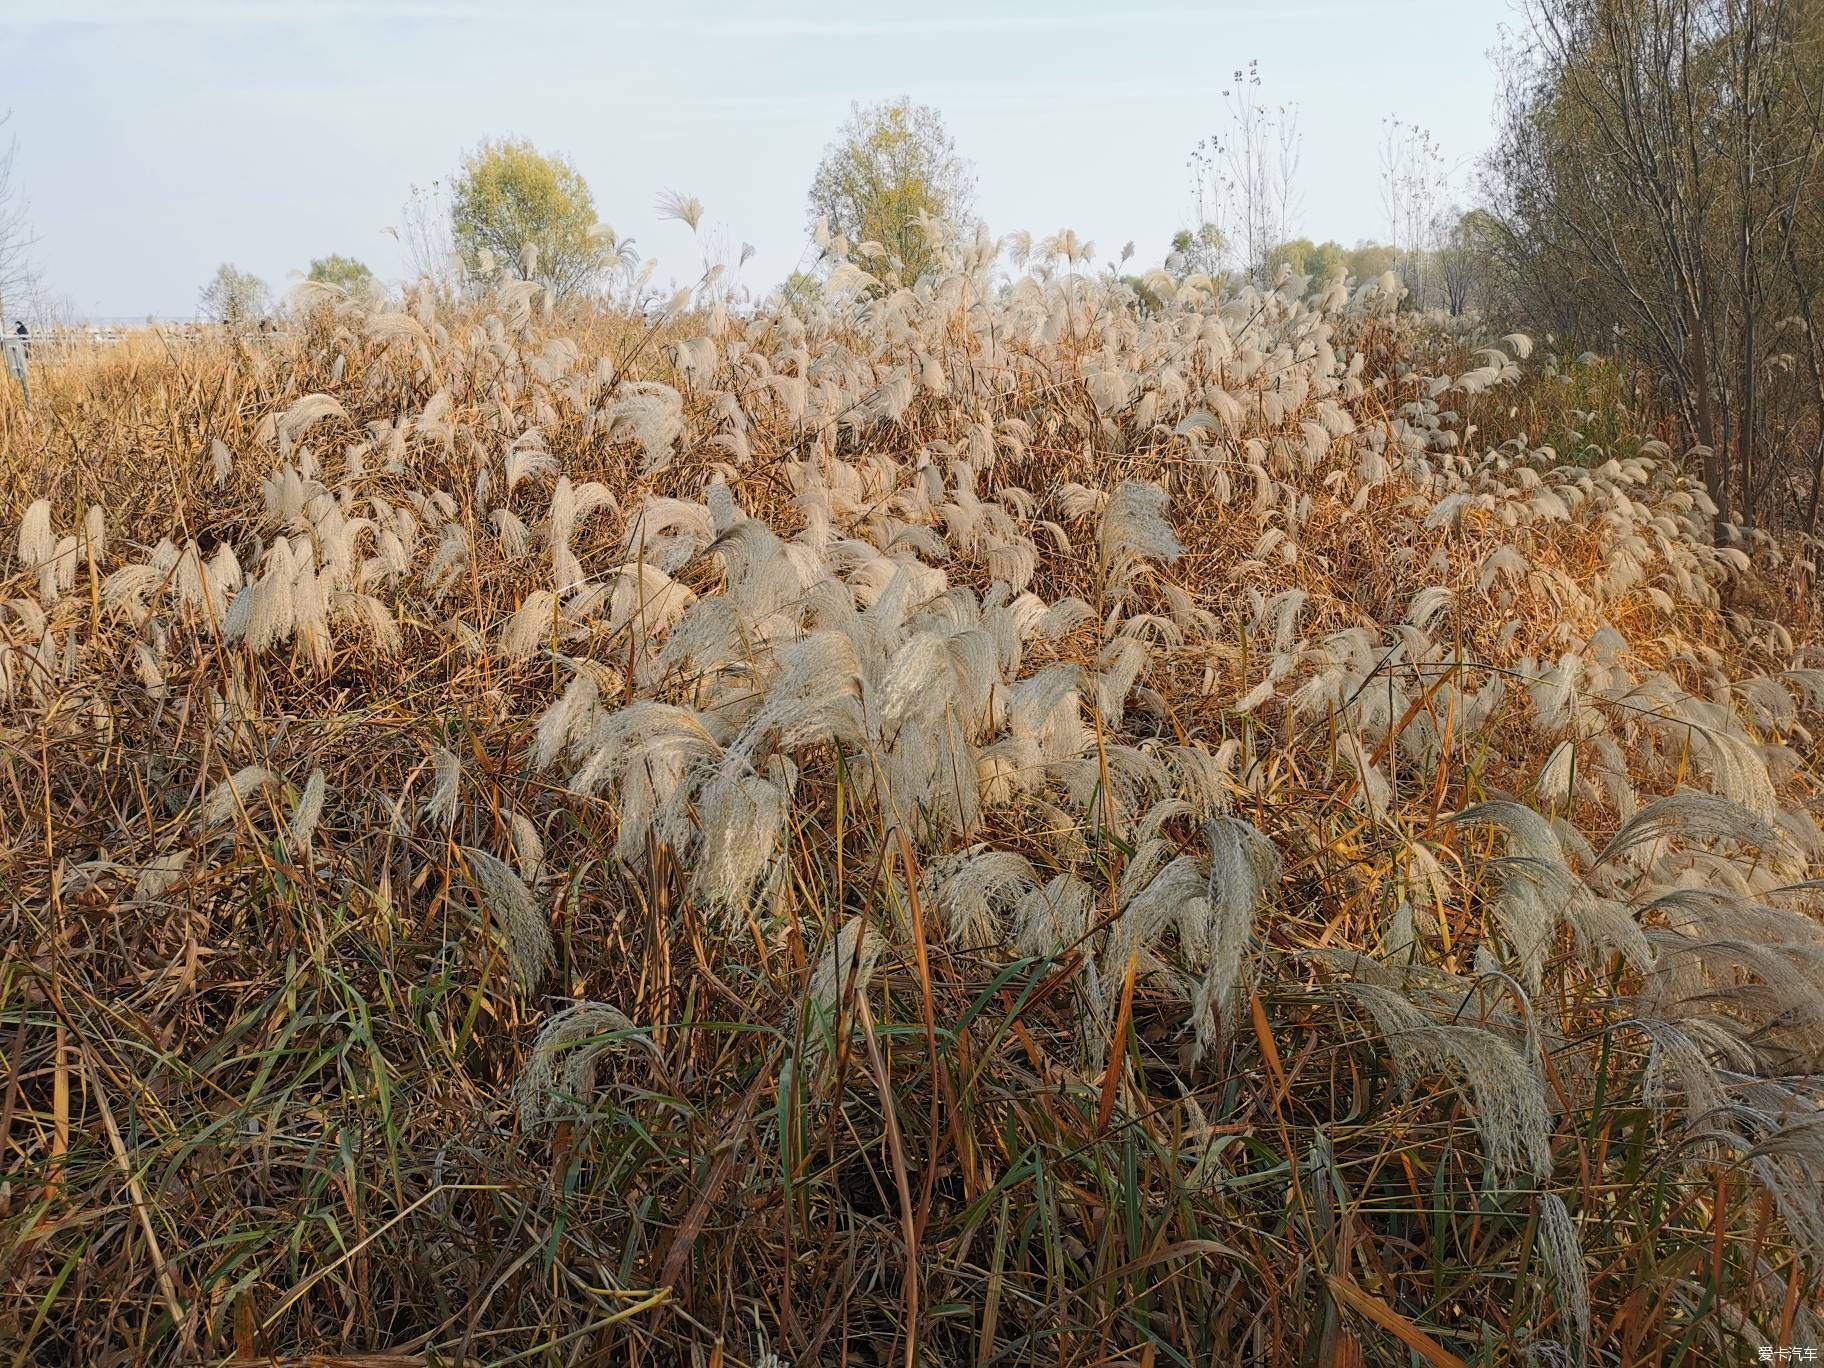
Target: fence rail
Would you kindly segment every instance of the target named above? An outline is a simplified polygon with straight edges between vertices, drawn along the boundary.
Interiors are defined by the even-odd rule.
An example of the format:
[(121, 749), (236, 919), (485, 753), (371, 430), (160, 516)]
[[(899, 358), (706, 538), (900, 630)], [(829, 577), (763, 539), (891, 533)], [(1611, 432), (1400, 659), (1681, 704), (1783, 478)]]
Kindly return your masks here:
[[(10, 330), (0, 332), (0, 389), (16, 382), (22, 389), (28, 406), (32, 401), (32, 370), (106, 352), (133, 339), (155, 339), (158, 344), (174, 347), (194, 346), (225, 331), (219, 326), (194, 323), (153, 323), (130, 325), (69, 325), (32, 331), (23, 335)], [(275, 329), (256, 334), (263, 341), (274, 341), (290, 333)]]
[[(187, 322), (120, 325), (81, 324), (34, 330), (22, 336), (9, 330), (0, 334), (5, 350), (5, 372), (23, 383), (25, 367), (66, 360), (116, 347), (135, 339), (153, 339), (172, 346), (195, 345), (229, 331), (220, 325)], [(274, 341), (292, 335), (289, 329), (275, 327), (244, 331), (243, 335), (250, 340)]]
[(37, 359), (41, 353), (48, 357), (76, 351), (116, 346), (134, 336), (154, 335), (170, 341), (189, 342), (200, 340), (214, 330), (210, 326), (193, 323), (136, 324), (75, 324), (35, 330), (25, 337), (10, 333), (5, 338), (8, 344), (23, 343), (31, 359)]

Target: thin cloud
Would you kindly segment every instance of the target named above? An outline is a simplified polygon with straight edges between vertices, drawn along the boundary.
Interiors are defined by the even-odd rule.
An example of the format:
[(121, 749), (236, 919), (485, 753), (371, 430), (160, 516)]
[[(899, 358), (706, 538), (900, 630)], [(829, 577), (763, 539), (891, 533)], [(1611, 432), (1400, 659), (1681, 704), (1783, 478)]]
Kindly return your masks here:
[[(823, 39), (917, 38), (1180, 25), (1255, 13), (1308, 17), (1349, 11), (1358, 0), (1230, 0), (1216, 6), (1003, 15), (928, 15), (889, 19), (800, 16), (776, 16), (716, 22), (637, 17), (622, 20), (641, 33), (668, 32), (704, 37)], [(326, 20), (407, 19), (460, 22), (488, 19), (499, 9), (480, 0), (316, 0), (305, 6), (290, 0), (15, 0), (0, 11), (0, 29), (13, 24), (68, 26), (146, 23), (194, 23), (282, 26), (312, 25)], [(602, 19), (604, 12), (579, 0), (546, 0), (543, 12), (577, 22)], [(1404, 8), (1417, 0), (1391, 0), (1392, 6)]]
[[(1099, 12), (1066, 12), (1014, 15), (928, 15), (889, 19), (822, 18), (798, 16), (776, 16), (697, 25), (696, 30), (707, 35), (794, 38), (862, 38), (917, 37), (1121, 28), (1140, 29), (1162, 24), (1185, 24), (1237, 15), (1270, 13), (1283, 16), (1310, 16), (1348, 12), (1358, 6), (1360, 0), (1230, 0), (1222, 4), (1193, 8), (1182, 7), (1136, 10), (1115, 7)], [(1392, 0), (1392, 7), (1405, 8), (1416, 0)]]
[(699, 25), (701, 32), (746, 37), (842, 38), (914, 37), (1112, 27), (1194, 18), (1198, 11), (1163, 10), (1146, 12), (980, 16), (926, 16), (910, 18), (871, 20), (867, 19), (779, 17), (737, 20), (730, 23)]
[(473, 0), (318, 0), (306, 6), (274, 0), (148, 0), (147, 4), (124, 0), (16, 0), (0, 11), (0, 27), (16, 24), (80, 26), (143, 23), (196, 23), (256, 25), (314, 25), (325, 20), (402, 18), (464, 20), (485, 18), (491, 8)]

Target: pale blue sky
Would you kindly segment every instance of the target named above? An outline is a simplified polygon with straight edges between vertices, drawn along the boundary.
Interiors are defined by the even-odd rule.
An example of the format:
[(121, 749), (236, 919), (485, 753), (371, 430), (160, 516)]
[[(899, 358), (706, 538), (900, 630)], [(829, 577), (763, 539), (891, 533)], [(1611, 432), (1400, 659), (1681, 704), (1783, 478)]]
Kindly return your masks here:
[(855, 102), (906, 94), (939, 108), (980, 179), (976, 209), (996, 231), (1076, 229), (1107, 259), (1133, 238), (1139, 264), (1156, 264), (1191, 210), (1186, 160), (1198, 138), (1220, 126), (1230, 72), (1258, 57), (1268, 99), (1297, 101), (1304, 135), (1300, 231), (1345, 242), (1387, 235), (1378, 187), (1380, 120), (1392, 113), (1430, 128), (1466, 186), (1489, 139), (1496, 75), (1488, 54), (1510, 12), (1507, 0), (1214, 0), (1202, 5), (1098, 5), (1076, 0), (874, 6), (793, 0), (749, 5), (692, 0), (613, 4), (391, 0), (0, 0), (0, 110), (9, 107), (46, 283), (87, 316), (190, 315), (201, 283), (226, 259), (282, 288), (314, 256), (336, 251), (364, 258), (384, 278), (403, 274), (402, 252), (389, 235), (411, 184), (441, 177), (483, 135), (513, 133), (571, 157), (590, 181), (602, 217), (659, 263), (658, 280), (695, 276), (698, 257), (687, 229), (654, 213), (656, 195), (673, 187), (702, 199), (709, 223), (758, 250), (741, 277), (758, 294), (796, 267), (806, 246), (805, 193), (822, 150)]

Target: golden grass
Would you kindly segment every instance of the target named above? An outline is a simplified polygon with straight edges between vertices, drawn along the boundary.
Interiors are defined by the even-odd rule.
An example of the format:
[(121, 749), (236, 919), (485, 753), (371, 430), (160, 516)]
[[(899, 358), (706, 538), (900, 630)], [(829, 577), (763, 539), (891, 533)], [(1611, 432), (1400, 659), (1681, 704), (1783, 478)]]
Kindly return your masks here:
[[(1650, 434), (1541, 458), (1533, 448), (1568, 403), (1536, 359), (1432, 396), (1429, 380), (1487, 365), (1470, 344), (1377, 299), (1222, 298), (1185, 288), (1150, 322), (1104, 285), (1069, 275), (992, 291), (980, 260), (947, 277), (815, 317), (543, 320), (525, 292), (461, 317), (308, 298), (293, 334), (173, 345), (152, 337), (39, 373), (35, 408), (0, 404), (0, 625), (10, 673), (0, 709), (0, 1043), (9, 1075), (0, 1104), (0, 1339), (16, 1362), (179, 1361), (338, 1353), (393, 1362), (907, 1363), (1734, 1362), (1817, 1333), (1820, 1029), (1801, 996), (1820, 987), (1810, 820), (1817, 702), (1801, 684), (1814, 624), (1801, 570), (1764, 545), (1719, 555), (1670, 460), (1609, 469)], [(792, 600), (768, 638), (739, 536), (681, 547), (666, 576), (742, 620), (739, 660), (664, 667), (650, 590), (588, 612), (552, 566), (561, 539), (592, 586), (662, 548), (622, 543), (646, 499), (711, 500), (711, 485), (879, 617), (869, 551), (902, 576), (935, 568), (984, 615), (995, 580), (1033, 548), (1032, 594), (1089, 606), (1068, 632), (1026, 636), (994, 689), (1143, 640), (1135, 689), (1080, 690), (1081, 752), (1043, 754), (1038, 789), (953, 821), (935, 787), (908, 812), (897, 798), (942, 730), (743, 732), (815, 612)], [(577, 677), (591, 680), (602, 726), (641, 700), (701, 709), (718, 758), (753, 740), (758, 778), (794, 768), (785, 825), (735, 902), (707, 899), (706, 788), (682, 806), (678, 839), (633, 823), (630, 778), (574, 792), (585, 742), (531, 764), (539, 720)], [(1185, 926), (1122, 938), (1158, 841), (1220, 883), (1203, 824), (1218, 809), (1265, 835), (1279, 873), (1215, 934), (1241, 965), (1232, 1012), (1197, 997), (1205, 960)], [(250, 581), (283, 536), (321, 568), (328, 594), (367, 594), (401, 641), (331, 611), (317, 652), (295, 632), (258, 651), (228, 625), (240, 588), (183, 602), (181, 552), (232, 549)], [(1091, 924), (1043, 946), (961, 936), (931, 869), (978, 844), (1087, 885)], [(1634, 805), (1688, 786), (1753, 803), (1736, 763), (1778, 783), (1778, 841), (1658, 833), (1635, 865), (1591, 860)], [(1107, 556), (1115, 532), (1065, 487), (1157, 486), (1182, 555)], [(1220, 795), (1127, 801), (1117, 775), (1177, 745), (1221, 772)], [(1496, 1074), (1539, 1091), (1543, 1166), (1491, 1163)], [(1565, 820), (1550, 858), (1456, 811), (1508, 795)], [(652, 440), (609, 412), (641, 380), (672, 386), (682, 427)], [(528, 658), (501, 651), (500, 632), (536, 591), (550, 595), (551, 626)], [(557, 476), (614, 496), (557, 540), (547, 529)], [(73, 574), (20, 557), (16, 534), (39, 498)], [(1532, 876), (1560, 889), (1531, 963), (1514, 888)], [(402, 568), (385, 567), (376, 498), (417, 524)], [(1654, 968), (1634, 962), (1585, 897), (1652, 940)], [(1561, 704), (1538, 680), (1569, 652), (1591, 661)], [(1547, 756), (1569, 739), (1570, 794), (1532, 791)], [(1761, 678), (1791, 692), (1792, 717), (1766, 716), (1740, 687)], [(1518, 511), (1541, 488), (1584, 491), (1562, 520)], [(680, 375), (672, 346), (709, 336), (712, 371)], [(1374, 663), (1357, 679), (1334, 635), (1358, 629)], [(282, 420), (311, 394), (337, 401), (295, 436)], [(1482, 584), (1489, 553), (1508, 543), (1528, 568)], [(1695, 889), (1718, 899), (1711, 922), (1658, 898)], [(556, 459), (507, 490), (513, 447)], [(1430, 588), (1448, 590), (1428, 627), (1399, 627)], [(1294, 692), (1330, 672), (1329, 699), (1295, 710)], [(530, 546), (513, 555), (492, 517), (522, 521)], [(875, 400), (902, 379), (912, 395), (896, 415)], [(139, 593), (110, 576), (161, 566)], [(318, 771), (321, 819), (299, 820)]]

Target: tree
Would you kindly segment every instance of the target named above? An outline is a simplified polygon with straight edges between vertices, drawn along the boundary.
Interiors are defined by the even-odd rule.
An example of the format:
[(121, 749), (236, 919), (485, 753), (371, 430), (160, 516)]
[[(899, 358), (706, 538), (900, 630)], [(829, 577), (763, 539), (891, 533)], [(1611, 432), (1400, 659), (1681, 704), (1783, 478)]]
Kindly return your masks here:
[(780, 304), (802, 314), (814, 309), (822, 300), (822, 284), (816, 275), (806, 271), (793, 271), (778, 288), (777, 295)]
[(1356, 247), (1343, 253), (1343, 262), (1346, 275), (1359, 283), (1376, 279), (1396, 266), (1397, 254), (1395, 248), (1387, 244), (1379, 244), (1364, 240), (1357, 243)]
[(398, 225), (387, 230), (402, 246), (409, 275), (416, 284), (428, 284), (440, 293), (454, 294), (459, 286), (459, 267), (452, 235), (451, 214), (441, 182), (433, 181), (427, 186), (411, 185)]
[(1202, 274), (1214, 277), (1220, 274), (1223, 256), (1227, 248), (1226, 240), (1216, 224), (1205, 222), (1196, 230), (1181, 229), (1172, 238), (1165, 270), (1180, 281), (1193, 274)]
[(1731, 521), (1789, 520), (1818, 533), (1824, 482), (1824, 182), (1824, 6), (1796, 0), (1525, 0), (1526, 22), (1502, 65), (1509, 74), (1499, 140), (1486, 168), (1502, 285), (1521, 310), (1514, 322), (1619, 352), (1657, 376), (1697, 454), (1713, 500)]
[(486, 140), (465, 156), (452, 186), (451, 229), (456, 248), (471, 274), (481, 276), (489, 265), (518, 269), (559, 296), (577, 293), (597, 282), (615, 258), (611, 233), (598, 221), (591, 192), (584, 178), (566, 158), (544, 155), (524, 139)]
[(337, 254), (312, 260), (308, 274), (309, 280), (337, 286), (351, 294), (362, 294), (374, 285), (375, 277), (371, 269), (361, 261)]
[(1163, 312), (1164, 302), (1156, 290), (1147, 281), (1145, 277), (1131, 274), (1119, 276), (1119, 281), (1133, 293), (1135, 307), (1142, 315), (1153, 316)]
[[(22, 308), (24, 299), (32, 293), (34, 278), (30, 261), (31, 236), (27, 220), (25, 204), (14, 179), (16, 140), (9, 138), (0, 149), (0, 318), (4, 318), (8, 300), (15, 310)], [(0, 114), (0, 128), (11, 118), (9, 114)]]
[(1268, 280), (1276, 279), (1283, 266), (1297, 275), (1310, 277), (1313, 282), (1323, 283), (1346, 271), (1346, 255), (1341, 245), (1331, 240), (1318, 245), (1306, 237), (1282, 243), (1268, 254)]
[(1436, 275), (1443, 292), (1445, 305), (1451, 314), (1460, 315), (1478, 308), (1487, 313), (1490, 303), (1490, 269), (1494, 240), (1499, 227), (1486, 211), (1452, 209), (1442, 214), (1436, 233), (1440, 243), (1436, 253)]
[(1238, 264), (1260, 284), (1267, 284), (1267, 258), (1272, 246), (1285, 240), (1298, 209), (1297, 175), (1301, 152), (1297, 105), (1264, 106), (1260, 101), (1261, 79), (1258, 62), (1251, 62), (1246, 70), (1235, 70), (1232, 88), (1223, 92), (1229, 111), (1229, 129), (1199, 142), (1189, 162), (1201, 222), (1216, 225), (1225, 241), (1241, 256)]
[(240, 270), (230, 263), (223, 263), (199, 296), (199, 311), (211, 321), (232, 326), (244, 326), (265, 316), (270, 306), (270, 293), (265, 283), (254, 275)]
[(1391, 244), (1413, 301), (1421, 306), (1428, 305), (1429, 272), (1438, 201), (1444, 182), (1442, 154), (1433, 136), (1419, 125), (1390, 117), (1384, 121), (1380, 156), (1382, 205), (1388, 216)]
[(902, 281), (915, 281), (932, 261), (933, 248), (922, 225), (927, 219), (959, 229), (966, 225), (973, 198), (974, 176), (967, 162), (960, 156), (937, 111), (904, 98), (866, 108), (853, 106), (851, 118), (825, 153), (809, 190), (809, 213), (854, 247), (876, 243), (890, 256)]

